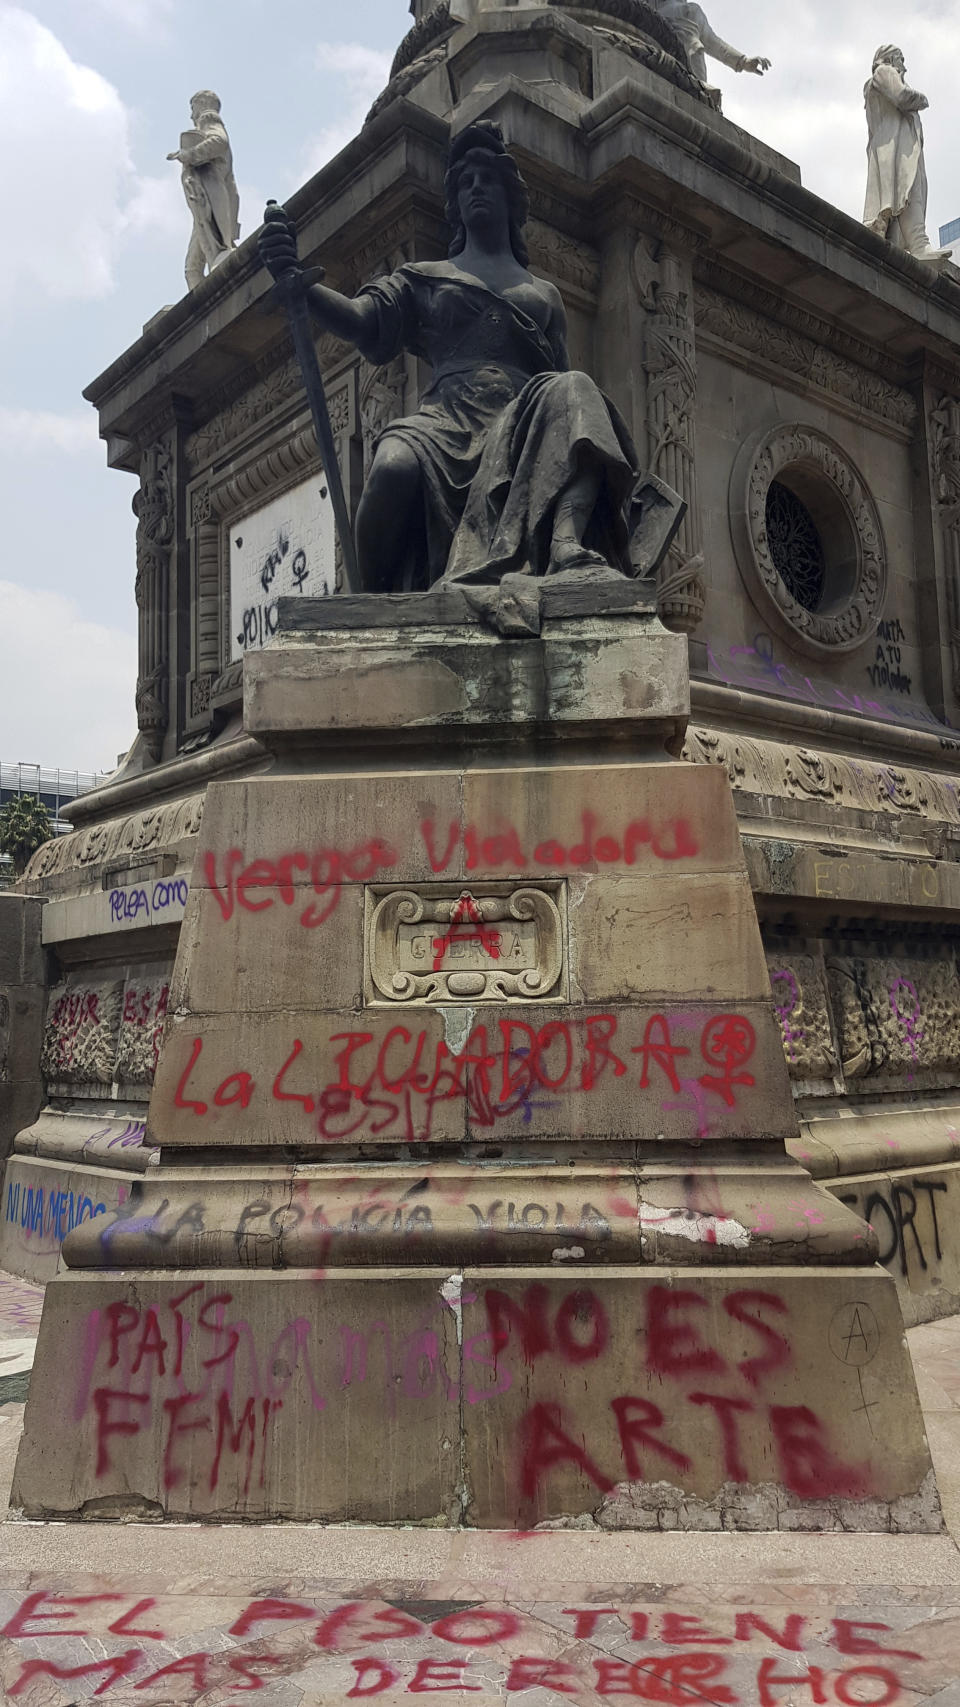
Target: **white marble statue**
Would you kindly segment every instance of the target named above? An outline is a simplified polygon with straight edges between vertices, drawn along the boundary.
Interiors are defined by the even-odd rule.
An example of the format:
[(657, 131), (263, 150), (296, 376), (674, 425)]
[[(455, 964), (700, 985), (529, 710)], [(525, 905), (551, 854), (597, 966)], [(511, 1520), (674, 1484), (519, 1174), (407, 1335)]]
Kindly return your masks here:
[(702, 7), (693, 0), (655, 0), (656, 9), (665, 20), (670, 23), (683, 42), (692, 72), (709, 88), (707, 56), (719, 61), (735, 71), (761, 75), (771, 66), (771, 60), (761, 56), (750, 56), (731, 46), (713, 30)]
[(239, 199), (228, 136), (220, 115), (220, 100), (214, 92), (199, 91), (191, 100), (190, 109), (194, 128), (181, 134), (180, 147), (166, 157), (182, 164), (182, 183), (185, 197), (193, 217), (193, 230), (185, 261), (185, 274), (188, 287), (194, 289), (207, 272), (211, 272), (236, 245), (239, 237)]
[(868, 176), (863, 222), (893, 245), (934, 266), (943, 265), (952, 251), (934, 248), (926, 231), (927, 183), (920, 112), (928, 107), (927, 97), (907, 86), (904, 55), (895, 45), (883, 45), (874, 56), (872, 74), (864, 89), (868, 131)]

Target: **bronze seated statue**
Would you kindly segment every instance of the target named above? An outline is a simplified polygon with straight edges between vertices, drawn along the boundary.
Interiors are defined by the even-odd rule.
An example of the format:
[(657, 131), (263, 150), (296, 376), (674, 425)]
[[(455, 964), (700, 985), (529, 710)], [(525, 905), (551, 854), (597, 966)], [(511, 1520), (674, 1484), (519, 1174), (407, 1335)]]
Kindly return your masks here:
[(382, 365), (406, 350), (430, 362), (434, 376), (415, 414), (391, 421), (379, 439), (355, 522), (360, 592), (421, 591), (438, 582), (490, 585), (516, 573), (538, 576), (591, 569), (630, 575), (650, 572), (662, 558), (683, 516), (683, 500), (657, 480), (641, 481), (637, 455), (622, 417), (589, 376), (568, 370), (565, 311), (557, 288), (529, 273), (523, 231), (528, 209), (527, 189), (496, 125), (482, 120), (467, 127), (451, 145), (446, 181), (447, 218), (454, 233), (447, 261), (411, 263), (367, 285), (352, 300), (320, 284), (309, 284), (298, 263), (295, 230), (283, 210), (272, 204), (259, 238), (260, 255), (285, 292), (302, 291), (318, 325), (355, 345), (370, 362)]

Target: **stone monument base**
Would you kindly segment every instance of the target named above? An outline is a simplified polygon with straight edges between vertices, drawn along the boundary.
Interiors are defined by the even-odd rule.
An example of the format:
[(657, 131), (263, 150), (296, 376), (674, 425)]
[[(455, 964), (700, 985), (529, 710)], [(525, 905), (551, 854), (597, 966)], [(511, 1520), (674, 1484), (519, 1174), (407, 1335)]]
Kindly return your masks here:
[[(568, 1277), (553, 1266), (250, 1272), (240, 1269), (59, 1277), (49, 1287), (13, 1500), (32, 1518), (151, 1518), (451, 1524), (524, 1529), (591, 1518), (602, 1528), (937, 1530), (942, 1526), (893, 1281), (877, 1269), (582, 1267)], [(56, 1415), (70, 1432), (71, 1452), (54, 1451), (38, 1420)]]
[(417, 601), (331, 600), (312, 613), (325, 634), (293, 634), (246, 663), (246, 726), (275, 754), (272, 772), (210, 786), (146, 1129), (161, 1158), (120, 1207), (77, 1226), (62, 1247), (71, 1271), (49, 1285), (13, 1497), (29, 1515), (450, 1523), (512, 1528), (593, 1520), (605, 1527), (939, 1528), (939, 1510), (894, 1283), (875, 1263), (876, 1237), (785, 1152), (798, 1127), (727, 775), (664, 758), (681, 741), (688, 708), (685, 641), (662, 630), (637, 591), (529, 583)]

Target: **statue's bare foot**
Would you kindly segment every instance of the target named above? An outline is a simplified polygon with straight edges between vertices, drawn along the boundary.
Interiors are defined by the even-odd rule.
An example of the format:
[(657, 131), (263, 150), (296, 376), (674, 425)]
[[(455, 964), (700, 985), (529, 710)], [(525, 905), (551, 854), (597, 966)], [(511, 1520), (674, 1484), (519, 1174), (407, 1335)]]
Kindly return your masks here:
[(558, 541), (554, 539), (551, 551), (548, 573), (555, 574), (573, 571), (581, 571), (598, 568), (610, 572), (612, 565), (600, 554), (590, 550), (574, 539), (565, 539)]

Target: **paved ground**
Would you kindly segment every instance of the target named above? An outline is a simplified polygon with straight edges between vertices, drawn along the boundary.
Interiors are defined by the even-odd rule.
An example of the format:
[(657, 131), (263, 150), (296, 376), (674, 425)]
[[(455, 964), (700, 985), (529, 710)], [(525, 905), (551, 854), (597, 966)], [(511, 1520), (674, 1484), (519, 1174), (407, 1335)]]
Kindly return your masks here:
[[(960, 1317), (912, 1331), (911, 1344), (949, 1531), (944, 1537), (561, 1533), (522, 1535), (285, 1526), (238, 1530), (180, 1526), (37, 1525), (10, 1517), (0, 1528), (0, 1699), (32, 1707), (62, 1707), (103, 1697), (120, 1707), (182, 1703), (237, 1707), (254, 1691), (263, 1707), (323, 1707), (348, 1700), (375, 1700), (385, 1707), (440, 1693), (465, 1707), (516, 1701), (524, 1707), (593, 1706), (619, 1699), (643, 1700), (664, 1707), (869, 1707), (960, 1705)], [(24, 1393), (42, 1301), (39, 1291), (0, 1275), (0, 1474), (4, 1504), (21, 1425)]]

